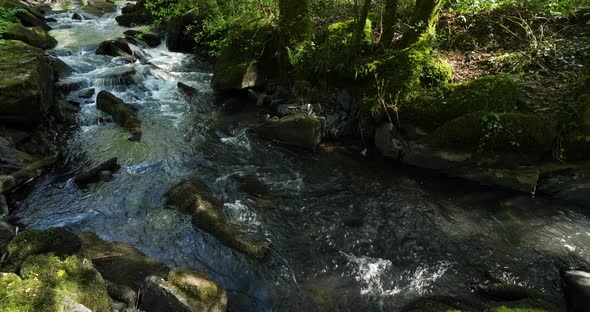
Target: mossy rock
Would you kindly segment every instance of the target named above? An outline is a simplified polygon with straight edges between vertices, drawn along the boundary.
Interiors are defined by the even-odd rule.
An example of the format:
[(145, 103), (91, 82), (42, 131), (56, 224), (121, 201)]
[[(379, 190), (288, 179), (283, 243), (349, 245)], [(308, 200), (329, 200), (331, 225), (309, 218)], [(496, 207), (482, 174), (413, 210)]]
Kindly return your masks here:
[(433, 145), (472, 150), (482, 149), (492, 151), (517, 151), (536, 154), (550, 151), (554, 144), (557, 134), (552, 121), (544, 116), (520, 113), (492, 113), (481, 111), (462, 116), (446, 123), (429, 136), (429, 140)]
[(147, 276), (154, 275), (167, 275), (169, 270), (163, 263), (155, 261), (131, 245), (120, 242), (106, 242), (101, 239), (94, 233), (82, 233), (79, 237), (82, 243), (82, 248), (80, 253), (93, 261), (95, 267), (105, 279), (116, 284), (123, 285), (135, 290), (139, 289)]
[(25, 126), (35, 126), (46, 114), (54, 101), (54, 89), (55, 83), (53, 70), (49, 64), (42, 50), (17, 40), (6, 40), (5, 44), (0, 45), (0, 123), (16, 125), (20, 127)]
[(278, 120), (270, 120), (254, 128), (253, 131), (259, 136), (276, 141), (280, 143), (292, 146), (311, 150), (315, 150), (321, 141), (322, 137), (322, 124), (320, 120), (314, 117), (303, 114), (296, 114), (298, 115), (288, 116)]
[(41, 254), (52, 253), (57, 256), (64, 257), (76, 254), (80, 249), (81, 243), (78, 236), (62, 228), (53, 228), (46, 230), (27, 230), (22, 232), (11, 241), (8, 246), (8, 268), (17, 269), (28, 257)]
[(0, 0), (0, 6), (9, 9), (20, 9), (15, 15), (24, 26), (29, 27), (38, 27), (46, 31), (52, 30), (45, 22), (43, 14), (34, 8), (31, 7), (24, 3), (17, 0)]
[(577, 161), (586, 160), (590, 159), (590, 126), (583, 126), (566, 135), (563, 139), (561, 147), (563, 148), (563, 155), (566, 161)]
[(203, 310), (210, 311), (225, 311), (225, 307), (227, 303), (227, 298), (226, 291), (217, 283), (204, 273), (190, 268), (175, 268), (169, 273), (168, 280), (169, 283), (178, 289), (194, 302), (198, 306)]
[(84, 6), (82, 10), (87, 13), (91, 14), (98, 17), (102, 16), (108, 13), (112, 13), (116, 12), (116, 3), (105, 0), (88, 0), (86, 5)]
[(25, 312), (42, 311), (53, 312), (70, 311), (72, 306), (80, 304), (89, 309), (96, 312), (110, 311), (109, 300), (105, 283), (100, 275), (92, 266), (92, 262), (86, 259), (71, 256), (62, 261), (53, 254), (30, 256), (25, 262), (21, 270), (21, 277), (10, 273), (0, 273), (0, 310), (8, 312)]
[(43, 49), (49, 49), (55, 47), (57, 44), (57, 40), (52, 37), (44, 30), (38, 27), (26, 27), (18, 23), (12, 23), (6, 26), (6, 31), (3, 35), (3, 39), (19, 40), (28, 44), (35, 47)]
[(422, 126), (432, 128), (441, 125), (445, 122), (469, 113), (480, 111), (491, 111), (500, 113), (521, 110), (526, 105), (528, 98), (522, 86), (507, 75), (491, 75), (463, 83), (457, 84), (451, 84), (444, 88), (442, 93), (438, 92), (426, 92), (408, 101), (401, 106), (400, 111), (401, 118), (408, 119)]

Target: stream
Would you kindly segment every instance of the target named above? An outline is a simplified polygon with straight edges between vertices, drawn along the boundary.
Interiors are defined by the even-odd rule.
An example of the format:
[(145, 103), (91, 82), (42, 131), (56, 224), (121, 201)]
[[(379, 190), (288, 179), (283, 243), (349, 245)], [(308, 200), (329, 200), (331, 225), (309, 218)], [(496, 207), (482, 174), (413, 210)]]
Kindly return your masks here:
[[(559, 264), (590, 260), (590, 217), (582, 208), (562, 202), (519, 194), (505, 193), (447, 178), (397, 167), (382, 161), (326, 151), (316, 154), (301, 154), (260, 139), (241, 128), (229, 135), (217, 129), (233, 119), (220, 112), (209, 84), (212, 76), (211, 65), (192, 55), (169, 52), (164, 43), (156, 48), (133, 46), (134, 50), (144, 54), (149, 62), (126, 64), (114, 58), (93, 54), (99, 42), (120, 36), (128, 29), (117, 25), (114, 18), (118, 13), (91, 20), (72, 20), (72, 6), (62, 12), (57, 6), (51, 33), (60, 43), (52, 52), (76, 71), (68, 79), (83, 81), (84, 85), (109, 92), (138, 107), (143, 127), (142, 142), (131, 142), (127, 131), (113, 123), (97, 122), (104, 115), (96, 109), (96, 97), (85, 100), (72, 93), (70, 98), (82, 103), (78, 119), (80, 126), (66, 141), (64, 160), (35, 183), (26, 197), (17, 202), (16, 215), (27, 228), (66, 227), (75, 232), (95, 232), (104, 240), (126, 242), (170, 266), (190, 266), (206, 272), (228, 290), (229, 311), (399, 311), (410, 302), (425, 296), (450, 296), (473, 299), (473, 287), (491, 279), (525, 286), (560, 301)], [(260, 263), (226, 247), (204, 232), (193, 229), (189, 216), (163, 209), (165, 192), (185, 177), (199, 177), (223, 203), (228, 219), (243, 232), (272, 242), (271, 254)], [(123, 167), (112, 180), (81, 190), (73, 185), (72, 176), (115, 156)], [(104, 75), (123, 67), (135, 68), (134, 84), (126, 86)], [(199, 90), (198, 97), (187, 98), (176, 88), (179, 81)], [(250, 196), (239, 184), (242, 180), (262, 196)]]

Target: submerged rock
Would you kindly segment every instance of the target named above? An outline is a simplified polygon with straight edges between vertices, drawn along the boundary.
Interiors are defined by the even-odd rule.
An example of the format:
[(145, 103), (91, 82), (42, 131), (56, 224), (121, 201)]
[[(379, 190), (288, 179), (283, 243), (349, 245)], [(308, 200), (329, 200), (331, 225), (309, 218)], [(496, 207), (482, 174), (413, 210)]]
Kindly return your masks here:
[(116, 172), (120, 169), (120, 165), (117, 162), (117, 158), (112, 158), (104, 162), (93, 168), (79, 175), (74, 179), (74, 183), (79, 187), (84, 187), (90, 184), (99, 182), (104, 181), (103, 177), (105, 172), (107, 172), (111, 174)]
[(46, 114), (54, 102), (54, 91), (55, 83), (53, 70), (49, 64), (42, 50), (15, 40), (7, 40), (0, 48), (0, 123), (7, 124), (14, 124), (20, 126), (36, 126)]
[(175, 268), (169, 273), (168, 280), (155, 276), (148, 277), (142, 290), (144, 297), (141, 306), (142, 310), (148, 312), (180, 312), (184, 311), (189, 312), (200, 311), (221, 312), (226, 311), (227, 299), (226, 291), (210, 278), (201, 272), (187, 268)]
[(299, 114), (297, 115), (285, 117), (279, 120), (270, 120), (254, 128), (253, 131), (258, 135), (265, 138), (271, 139), (284, 144), (308, 149), (315, 150), (321, 141), (322, 137), (322, 125), (319, 119), (303, 114)]
[(222, 203), (215, 199), (206, 185), (198, 179), (187, 179), (179, 183), (165, 194), (166, 202), (166, 208), (175, 209), (183, 213), (192, 214), (192, 222), (195, 227), (211, 234), (228, 247), (233, 248), (248, 255), (260, 260), (265, 257), (269, 250), (270, 246), (269, 242), (254, 242), (240, 234), (232, 225), (228, 223), (222, 209)]
[(46, 31), (41, 28), (37, 27), (26, 27), (18, 23), (11, 23), (6, 26), (6, 30), (3, 36), (4, 39), (19, 40), (32, 46), (37, 47), (43, 49), (49, 49), (55, 47), (57, 44), (57, 40), (50, 36)]
[(78, 92), (78, 96), (81, 98), (86, 99), (92, 98), (92, 97), (95, 93), (95, 88), (87, 88)]
[(102, 111), (112, 116), (115, 122), (128, 130), (131, 134), (130, 141), (140, 141), (142, 136), (141, 123), (137, 116), (137, 112), (124, 102), (107, 91), (100, 91), (97, 96), (97, 108)]

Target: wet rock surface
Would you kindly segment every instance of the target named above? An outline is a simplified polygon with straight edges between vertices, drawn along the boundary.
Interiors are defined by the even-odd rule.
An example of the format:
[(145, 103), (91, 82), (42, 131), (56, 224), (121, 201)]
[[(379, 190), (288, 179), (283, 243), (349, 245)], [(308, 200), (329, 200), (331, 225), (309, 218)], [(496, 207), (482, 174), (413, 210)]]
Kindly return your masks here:
[(125, 128), (131, 133), (130, 141), (140, 141), (142, 136), (141, 123), (137, 116), (137, 112), (134, 110), (127, 104), (107, 91), (100, 91), (97, 96), (97, 108), (102, 111), (110, 115), (116, 123)]
[(189, 179), (180, 182), (166, 193), (166, 208), (171, 209), (175, 209), (183, 213), (192, 215), (192, 224), (197, 228), (211, 234), (221, 242), (226, 245), (259, 260), (263, 259), (269, 251), (270, 245), (268, 242), (257, 242), (241, 234), (227, 221), (223, 211), (223, 204), (213, 196), (206, 184), (197, 179)]

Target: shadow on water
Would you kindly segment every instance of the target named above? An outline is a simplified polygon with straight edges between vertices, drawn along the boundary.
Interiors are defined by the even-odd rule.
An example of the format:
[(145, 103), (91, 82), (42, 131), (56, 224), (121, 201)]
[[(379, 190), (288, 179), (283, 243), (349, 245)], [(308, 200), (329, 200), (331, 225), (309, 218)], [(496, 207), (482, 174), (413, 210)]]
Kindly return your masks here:
[[(219, 115), (209, 83), (211, 78), (210, 66), (190, 56), (170, 52), (163, 46), (143, 50), (150, 62), (121, 65), (106, 57), (94, 55), (92, 47), (104, 40), (118, 36), (125, 30), (114, 23), (113, 14), (91, 22), (71, 20), (71, 12), (56, 13), (53, 34), (58, 40), (61, 59), (77, 70), (70, 79), (83, 79), (99, 90), (108, 90), (138, 107), (144, 134), (141, 143), (130, 142), (126, 132), (114, 124), (97, 122), (103, 115), (96, 110), (95, 98), (84, 100), (71, 95), (82, 103), (79, 118), (81, 126), (67, 141), (65, 161), (34, 185), (27, 196), (18, 202), (17, 218), (29, 228), (67, 227), (77, 232), (92, 231), (107, 240), (123, 241), (170, 265), (195, 267), (208, 273), (229, 290), (231, 311), (399, 311), (405, 305), (423, 296), (453, 296), (472, 300), (472, 285), (491, 280), (523, 285), (560, 301), (559, 266), (584, 265), (590, 258), (590, 220), (584, 210), (552, 200), (496, 191), (409, 168), (398, 168), (384, 161), (366, 160), (354, 155), (332, 152), (311, 155), (296, 153), (261, 140), (240, 129), (229, 135), (220, 130), (227, 123), (236, 123), (235, 118)], [(260, 264), (226, 247), (204, 232), (193, 230), (189, 217), (163, 209), (163, 194), (181, 179), (194, 175), (203, 180), (223, 202), (227, 217), (243, 231), (273, 243), (272, 255)], [(110, 157), (118, 157), (123, 167), (111, 181), (80, 190), (72, 185), (71, 176)], [(120, 66), (135, 69), (134, 83), (126, 86), (98, 79), (97, 75)], [(175, 85), (180, 81), (199, 89), (199, 97), (187, 102)]]

